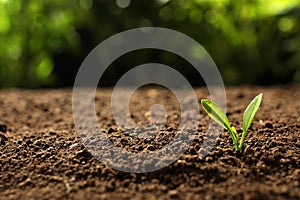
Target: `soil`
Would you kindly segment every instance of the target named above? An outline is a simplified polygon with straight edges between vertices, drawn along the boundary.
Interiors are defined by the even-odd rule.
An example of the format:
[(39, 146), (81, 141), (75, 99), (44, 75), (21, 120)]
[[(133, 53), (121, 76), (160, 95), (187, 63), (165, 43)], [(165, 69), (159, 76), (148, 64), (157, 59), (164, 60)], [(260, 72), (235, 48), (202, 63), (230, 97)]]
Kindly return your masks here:
[[(234, 150), (230, 136), (224, 129), (216, 141), (216, 146), (204, 157), (198, 157), (201, 152), (201, 147), (209, 122), (208, 116), (201, 109), (200, 116), (200, 124), (196, 133), (196, 137), (184, 155), (168, 166), (157, 171), (144, 173), (127, 173), (112, 169), (91, 155), (82, 142), (75, 129), (72, 114), (72, 89), (42, 90), (23, 90), (17, 89), (0, 91), (0, 199), (118, 199), (273, 199), (300, 199), (300, 85), (283, 85), (266, 87), (252, 86), (227, 87), (227, 112), (231, 122), (237, 127), (240, 134), (242, 116), (246, 105), (260, 92), (264, 93), (263, 102), (250, 128), (242, 151), (238, 153)], [(130, 105), (131, 115), (135, 122), (142, 124), (149, 124), (149, 106), (154, 103), (159, 103), (165, 106), (168, 116), (166, 125), (155, 135), (137, 140), (125, 134), (116, 126), (111, 114), (110, 105), (111, 88), (98, 90), (96, 97), (96, 107), (98, 120), (106, 135), (115, 145), (132, 152), (144, 152), (155, 151), (161, 148), (173, 138), (179, 122), (178, 116), (180, 115), (178, 103), (175, 97), (170, 91), (160, 88), (141, 88), (132, 97)], [(209, 98), (206, 88), (196, 88), (199, 103), (202, 98)]]

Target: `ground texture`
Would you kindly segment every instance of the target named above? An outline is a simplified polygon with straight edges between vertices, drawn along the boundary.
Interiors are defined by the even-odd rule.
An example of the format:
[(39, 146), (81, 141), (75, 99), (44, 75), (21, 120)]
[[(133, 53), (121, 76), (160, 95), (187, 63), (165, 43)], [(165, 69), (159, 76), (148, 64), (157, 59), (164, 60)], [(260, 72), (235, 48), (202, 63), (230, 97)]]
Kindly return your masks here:
[[(226, 87), (227, 97), (227, 113), (233, 125), (240, 128), (243, 111), (252, 98), (260, 92), (264, 93), (263, 102), (249, 130), (242, 152), (236, 152), (233, 147), (231, 138), (224, 130), (217, 139), (214, 148), (203, 158), (199, 158), (199, 153), (209, 122), (208, 116), (201, 110), (200, 125), (195, 133), (196, 137), (184, 155), (170, 165), (158, 171), (138, 174), (121, 172), (110, 168), (100, 161), (94, 158), (84, 146), (76, 132), (72, 115), (72, 89), (46, 90), (10, 90), (0, 91), (0, 199), (117, 199), (272, 199), (300, 199), (300, 86), (293, 85), (266, 87)], [(115, 145), (132, 152), (144, 152), (155, 151), (163, 146), (174, 137), (180, 114), (178, 104), (174, 95), (169, 90), (154, 88), (145, 88), (139, 90), (133, 95), (130, 108), (131, 114), (135, 122), (146, 125), (149, 121), (149, 106), (155, 102), (164, 105), (168, 114), (167, 125), (149, 138), (137, 138), (124, 134), (114, 123), (110, 110), (110, 100), (111, 90), (107, 89), (98, 91), (96, 98), (96, 108), (99, 122), (108, 137)], [(203, 88), (197, 88), (198, 103), (203, 98), (209, 98), (207, 90)]]

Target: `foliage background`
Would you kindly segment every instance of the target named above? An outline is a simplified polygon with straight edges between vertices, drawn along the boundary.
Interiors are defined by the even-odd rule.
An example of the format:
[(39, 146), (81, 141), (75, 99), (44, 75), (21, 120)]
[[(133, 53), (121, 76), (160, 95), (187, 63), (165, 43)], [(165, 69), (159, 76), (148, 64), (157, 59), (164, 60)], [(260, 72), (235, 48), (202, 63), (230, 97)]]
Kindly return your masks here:
[[(137, 27), (154, 26), (164, 27), (176, 30), (188, 35), (204, 46), (216, 63), (226, 84), (260, 84), (264, 85), (294, 82), (300, 82), (300, 2), (296, 0), (241, 0), (237, 1), (229, 0), (138, 0), (42, 0), (0, 0), (0, 87), (21, 87), (30, 88), (71, 86), (82, 61), (85, 57), (97, 44), (116, 33)], [(184, 61), (168, 52), (159, 52), (152, 50), (141, 50), (136, 52), (129, 53), (115, 61), (109, 69), (104, 79), (105, 85), (110, 85), (127, 70), (133, 66), (155, 60), (173, 66), (187, 76), (194, 85), (201, 85), (190, 66)]]

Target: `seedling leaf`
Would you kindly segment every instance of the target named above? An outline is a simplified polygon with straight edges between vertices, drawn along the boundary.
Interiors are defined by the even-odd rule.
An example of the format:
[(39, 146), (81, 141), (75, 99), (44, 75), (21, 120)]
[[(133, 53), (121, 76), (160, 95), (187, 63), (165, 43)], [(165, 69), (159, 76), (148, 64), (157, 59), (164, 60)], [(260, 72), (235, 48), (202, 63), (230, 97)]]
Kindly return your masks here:
[(225, 129), (230, 130), (230, 123), (226, 115), (220, 106), (213, 102), (209, 100), (203, 99), (201, 102), (202, 106), (209, 116), (219, 124), (225, 128)]
[(243, 132), (246, 133), (249, 128), (254, 117), (261, 103), (263, 93), (262, 95), (262, 93), (258, 95), (250, 102), (250, 103), (247, 107), (244, 113), (243, 118), (243, 124), (242, 129), (243, 127)]
[(237, 140), (238, 140), (238, 135), (235, 127), (233, 125), (231, 128)]
[(201, 102), (202, 106), (209, 116), (228, 131), (233, 140), (235, 147), (238, 148), (238, 136), (236, 131), (235, 128), (230, 126), (230, 123), (225, 113), (220, 106), (213, 102), (212, 101), (203, 99)]

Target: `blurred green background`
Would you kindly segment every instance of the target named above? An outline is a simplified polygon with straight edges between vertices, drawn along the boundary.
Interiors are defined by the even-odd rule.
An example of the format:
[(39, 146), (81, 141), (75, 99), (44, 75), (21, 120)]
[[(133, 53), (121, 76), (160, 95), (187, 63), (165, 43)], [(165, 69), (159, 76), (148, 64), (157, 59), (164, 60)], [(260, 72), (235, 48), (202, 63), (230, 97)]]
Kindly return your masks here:
[[(176, 0), (172, 1), (164, 0), (28, 0), (0, 0), (0, 87), (18, 87), (31, 88), (72, 86), (78, 69), (85, 56), (99, 43), (109, 37), (119, 32), (138, 27), (151, 26), (165, 27), (179, 31), (193, 38), (205, 47), (219, 68), (225, 84), (259, 84), (263, 85), (287, 83), (300, 81), (300, 0)], [(147, 63), (155, 58), (158, 62), (165, 63), (171, 66), (179, 64), (183, 66), (180, 70), (187, 74), (193, 74), (191, 67), (177, 56), (167, 52), (159, 52), (152, 50), (141, 50), (124, 56), (113, 63), (109, 71), (120, 74), (136, 64)], [(110, 73), (105, 77), (107, 85), (113, 84), (114, 77)], [(198, 86), (197, 77), (189, 76), (191, 82)]]

